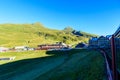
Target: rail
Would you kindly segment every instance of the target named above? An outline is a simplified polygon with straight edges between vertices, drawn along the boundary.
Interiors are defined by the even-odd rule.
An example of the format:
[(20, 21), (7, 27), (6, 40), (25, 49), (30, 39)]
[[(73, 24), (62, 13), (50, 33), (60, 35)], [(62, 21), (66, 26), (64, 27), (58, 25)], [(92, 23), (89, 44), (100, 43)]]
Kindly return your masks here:
[(113, 80), (112, 78), (112, 74), (111, 71), (112, 73), (111, 69), (110, 64), (111, 66), (110, 61), (108, 58), (108, 56), (107, 56), (105, 51), (101, 49), (100, 50), (103, 55), (104, 56), (106, 65), (107, 73), (108, 80)]

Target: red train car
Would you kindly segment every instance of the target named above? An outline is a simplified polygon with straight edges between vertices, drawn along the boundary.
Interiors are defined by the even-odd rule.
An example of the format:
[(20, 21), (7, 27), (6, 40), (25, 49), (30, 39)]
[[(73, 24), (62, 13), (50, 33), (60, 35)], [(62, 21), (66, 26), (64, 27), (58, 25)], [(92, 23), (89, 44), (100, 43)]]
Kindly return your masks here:
[(60, 49), (66, 46), (59, 44), (46, 44), (44, 45), (38, 45), (37, 51), (38, 50), (42, 50), (55, 49)]

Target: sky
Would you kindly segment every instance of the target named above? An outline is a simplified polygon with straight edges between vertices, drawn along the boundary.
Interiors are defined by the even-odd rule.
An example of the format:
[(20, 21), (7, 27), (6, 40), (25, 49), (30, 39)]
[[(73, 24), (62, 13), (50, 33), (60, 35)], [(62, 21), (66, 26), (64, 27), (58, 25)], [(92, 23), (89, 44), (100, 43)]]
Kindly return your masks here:
[(83, 31), (94, 34), (103, 35), (109, 35), (113, 34), (120, 24), (120, 0), (0, 0), (0, 24), (9, 23), (21, 24), (28, 23), (32, 23), (39, 22), (43, 24), (44, 26), (52, 29), (56, 29), (61, 30), (68, 26), (72, 27), (74, 29), (79, 31)]

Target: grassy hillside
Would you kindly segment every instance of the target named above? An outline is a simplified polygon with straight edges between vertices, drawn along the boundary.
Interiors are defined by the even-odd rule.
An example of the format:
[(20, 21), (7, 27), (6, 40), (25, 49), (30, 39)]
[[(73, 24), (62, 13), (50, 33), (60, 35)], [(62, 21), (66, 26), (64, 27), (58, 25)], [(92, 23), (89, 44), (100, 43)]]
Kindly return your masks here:
[[(104, 59), (100, 53), (96, 51), (90, 50), (84, 50), (80, 49), (82, 50), (75, 50), (67, 51), (66, 53), (62, 54), (64, 52), (58, 53), (53, 52), (54, 54), (48, 54), (52, 52), (40, 52), (38, 54), (37, 52), (27, 53), (17, 53), (17, 55), (14, 53), (10, 53), (5, 55), (16, 55), (16, 60), (17, 61), (14, 62), (1, 65), (0, 66), (0, 80), (108, 80), (106, 79), (106, 75)], [(6, 54), (2, 53), (0, 55), (3, 56)], [(24, 59), (22, 58), (23, 54), (26, 59)], [(36, 57), (35, 55), (39, 55), (40, 57)], [(46, 53), (47, 54), (45, 56), (47, 57), (44, 57), (44, 54)], [(32, 57), (32, 59), (28, 58), (31, 57)], [(46, 56), (47, 55), (49, 55), (50, 56)], [(20, 60), (21, 57), (22, 60)], [(18, 59), (19, 57), (19, 60), (17, 60)], [(42, 55), (43, 53), (43, 57)], [(40, 55), (41, 53), (41, 56)], [(60, 55), (61, 54), (63, 55)]]
[(43, 26), (43, 25), (39, 23), (36, 23), (32, 24), (0, 24), (0, 46), (12, 47), (22, 45), (27, 45), (32, 47), (32, 46), (36, 47), (39, 44), (54, 43), (57, 41), (66, 42), (64, 43), (70, 44), (74, 44), (80, 42), (86, 42), (87, 44), (88, 39), (93, 36), (94, 36), (96, 35), (87, 34), (89, 33), (84, 33), (82, 32), (83, 35), (79, 36), (81, 35), (78, 36), (77, 34), (77, 36), (71, 32), (70, 33), (66, 33), (69, 31), (66, 32), (66, 30), (59, 30), (49, 29)]

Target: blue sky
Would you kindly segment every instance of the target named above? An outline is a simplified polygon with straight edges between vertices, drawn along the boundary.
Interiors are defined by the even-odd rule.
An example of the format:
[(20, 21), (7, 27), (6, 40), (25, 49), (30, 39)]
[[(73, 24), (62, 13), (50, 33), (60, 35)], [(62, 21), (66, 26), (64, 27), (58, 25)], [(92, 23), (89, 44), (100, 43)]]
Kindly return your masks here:
[(77, 30), (83, 31), (95, 34), (102, 35), (106, 35), (114, 33), (120, 24), (120, 0), (0, 0), (0, 24), (7, 23), (32, 23), (39, 22), (46, 26), (46, 27), (56, 29), (63, 29), (68, 26), (70, 26)]

